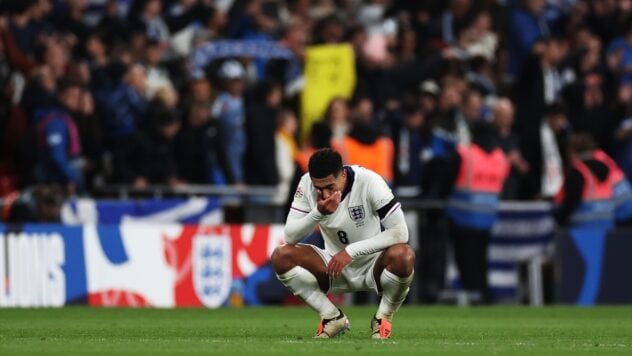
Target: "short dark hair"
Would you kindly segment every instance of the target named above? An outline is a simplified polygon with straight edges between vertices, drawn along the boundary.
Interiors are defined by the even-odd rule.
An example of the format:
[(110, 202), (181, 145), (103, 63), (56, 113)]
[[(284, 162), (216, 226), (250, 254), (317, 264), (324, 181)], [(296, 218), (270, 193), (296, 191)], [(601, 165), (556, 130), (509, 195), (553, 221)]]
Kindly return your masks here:
[(329, 148), (323, 148), (316, 151), (309, 159), (308, 168), (310, 177), (318, 179), (325, 178), (332, 174), (336, 178), (343, 169), (342, 163), (342, 159), (339, 153)]

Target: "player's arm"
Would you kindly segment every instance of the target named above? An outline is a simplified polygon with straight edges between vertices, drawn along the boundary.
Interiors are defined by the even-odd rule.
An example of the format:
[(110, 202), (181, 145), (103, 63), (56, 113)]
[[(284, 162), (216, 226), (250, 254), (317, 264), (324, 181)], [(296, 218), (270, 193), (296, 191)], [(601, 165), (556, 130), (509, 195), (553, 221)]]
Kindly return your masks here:
[(359, 256), (371, 254), (385, 249), (395, 244), (408, 242), (408, 231), (401, 205), (397, 202), (391, 190), (382, 177), (373, 172), (369, 171), (367, 176), (370, 180), (367, 191), (367, 198), (369, 205), (373, 212), (379, 216), (381, 223), (385, 230), (371, 238), (353, 243), (346, 247), (347, 252), (351, 258), (355, 258)]
[(341, 195), (340, 191), (330, 195), (327, 199), (323, 199), (320, 192), (318, 194), (317, 205), (310, 209), (308, 199), (304, 196), (304, 192), (307, 191), (307, 186), (302, 180), (296, 193), (287, 218), (284, 231), (286, 244), (296, 244), (313, 232), (316, 226), (325, 216), (334, 212), (340, 203)]
[(393, 245), (400, 243), (407, 243), (409, 238), (408, 230), (404, 215), (400, 205), (393, 199), (385, 206), (378, 210), (382, 224), (385, 230), (371, 238), (353, 243), (349, 245), (345, 248), (351, 258), (355, 258), (359, 256), (371, 254), (385, 249)]
[(319, 222), (324, 216), (324, 215), (315, 208), (310, 211), (299, 211), (292, 208), (291, 209), (287, 217), (284, 231), (285, 237), (285, 242), (289, 244), (295, 244), (299, 242), (311, 233)]

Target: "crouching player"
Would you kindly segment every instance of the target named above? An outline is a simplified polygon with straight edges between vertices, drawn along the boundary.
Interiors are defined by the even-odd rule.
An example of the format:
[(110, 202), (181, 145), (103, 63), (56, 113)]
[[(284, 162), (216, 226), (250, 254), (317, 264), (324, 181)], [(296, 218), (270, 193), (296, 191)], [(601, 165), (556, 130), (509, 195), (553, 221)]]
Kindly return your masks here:
[[(372, 339), (388, 339), (391, 334), (393, 316), (407, 296), (413, 277), (415, 253), (407, 244), (408, 231), (403, 212), (384, 180), (374, 172), (358, 166), (342, 166), (341, 155), (330, 149), (321, 149), (311, 156), (308, 167), (309, 172), (303, 176), (298, 186), (285, 227), (285, 239), (287, 243), (278, 247), (273, 254), (271, 260), (278, 278), (290, 291), (319, 313), (321, 319), (315, 338), (333, 338), (350, 329), (349, 318), (326, 297), (326, 292), (340, 293), (373, 290), (382, 296), (378, 309), (371, 322)], [(313, 231), (318, 223), (325, 242), (325, 250), (312, 245), (297, 243)]]

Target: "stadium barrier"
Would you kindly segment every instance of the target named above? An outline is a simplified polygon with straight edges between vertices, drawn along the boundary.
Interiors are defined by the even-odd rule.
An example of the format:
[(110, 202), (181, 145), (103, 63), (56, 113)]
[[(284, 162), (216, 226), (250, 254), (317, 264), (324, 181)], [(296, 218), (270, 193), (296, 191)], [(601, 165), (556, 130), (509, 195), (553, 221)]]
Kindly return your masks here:
[(268, 288), (257, 289), (267, 282), (277, 283), (268, 262), (271, 251), (283, 241), (283, 229), (281, 225), (212, 225), (152, 224), (131, 222), (119, 225), (87, 224), (76, 226), (52, 225), (26, 225), (20, 226), (0, 225), (0, 276), (4, 277), (0, 286), (0, 307), (60, 307), (65, 305), (86, 304), (91, 306), (172, 307), (202, 307), (215, 308), (224, 305), (262, 304), (261, 296), (265, 297)]
[[(212, 197), (164, 198), (128, 200), (88, 199), (71, 199), (62, 206), (62, 225), (0, 225), (0, 277), (0, 306), (58, 306), (70, 304), (149, 306), (165, 307), (238, 305), (283, 302), (288, 294), (275, 279), (267, 260), (274, 246), (282, 242), (282, 228), (283, 208), (270, 205), (265, 196), (274, 190), (246, 191), (229, 188), (215, 191)], [(542, 304), (544, 284), (541, 265), (553, 259), (565, 266), (560, 285), (583, 279), (582, 256), (568, 254), (573, 249), (561, 248), (566, 254), (553, 256), (555, 225), (550, 213), (551, 205), (547, 203), (525, 203), (503, 202), (490, 245), (489, 281), (494, 296), (498, 301), (520, 302), (527, 300), (536, 305)], [(402, 194), (401, 189), (398, 193), (402, 201), (411, 232), (411, 245), (423, 255), (427, 247), (422, 241), (428, 237), (427, 228), (436, 224), (428, 215), (429, 211), (442, 209), (443, 201), (421, 201), (413, 198), (418, 192), (412, 191)], [(241, 215), (247, 222), (260, 221), (266, 224), (228, 224), (224, 213), (231, 200), (243, 209), (253, 209), (254, 213)], [(453, 263), (449, 263), (445, 277), (447, 287), (459, 290), (458, 275)], [(594, 300), (607, 302), (632, 299), (610, 288), (608, 296)], [(558, 301), (569, 303), (576, 301), (567, 288), (557, 288)], [(417, 302), (420, 283), (416, 282), (412, 287), (410, 301)], [(521, 275), (521, 265), (529, 265), (526, 283)], [(188, 291), (183, 295), (182, 279), (188, 280)], [(604, 278), (609, 280), (612, 268), (606, 268)], [(623, 257), (617, 255), (606, 261), (614, 263)], [(193, 261), (208, 261), (206, 269)], [(206, 252), (206, 256), (195, 255), (199, 249)], [(175, 192), (165, 190), (165, 196), (173, 196)], [(203, 186), (198, 193), (210, 194)], [(216, 284), (202, 285), (203, 279)], [(230, 273), (222, 266), (231, 264)], [(107, 272), (98, 272), (107, 267)]]

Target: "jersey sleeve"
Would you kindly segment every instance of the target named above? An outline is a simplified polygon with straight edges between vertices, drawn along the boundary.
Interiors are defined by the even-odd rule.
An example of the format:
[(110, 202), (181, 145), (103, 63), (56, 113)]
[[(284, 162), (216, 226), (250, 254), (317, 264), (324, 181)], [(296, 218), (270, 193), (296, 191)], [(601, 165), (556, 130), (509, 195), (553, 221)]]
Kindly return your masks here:
[(310, 190), (309, 186), (310, 184), (310, 179), (308, 174), (305, 174), (301, 179), (294, 194), (294, 197), (290, 208), (292, 213), (307, 214), (314, 208), (310, 204), (308, 197)]
[(367, 187), (367, 195), (373, 211), (380, 213), (380, 217), (383, 218), (382, 211), (390, 205), (392, 206), (396, 203), (392, 191), (382, 177), (372, 171), (368, 171), (369, 177)]

